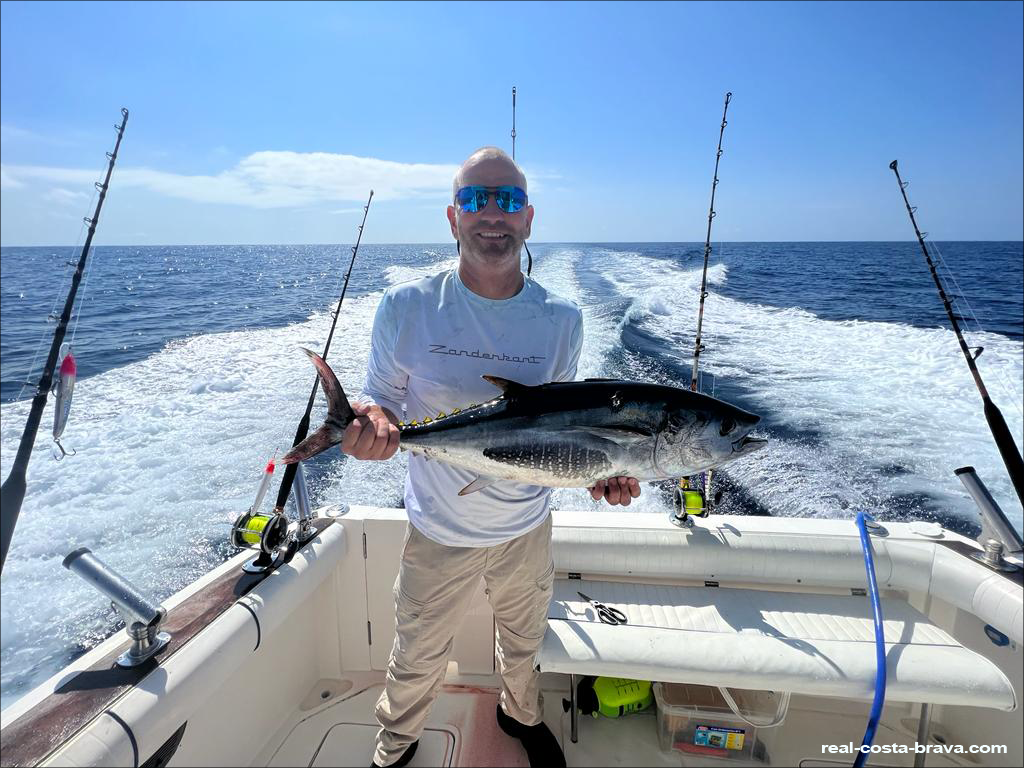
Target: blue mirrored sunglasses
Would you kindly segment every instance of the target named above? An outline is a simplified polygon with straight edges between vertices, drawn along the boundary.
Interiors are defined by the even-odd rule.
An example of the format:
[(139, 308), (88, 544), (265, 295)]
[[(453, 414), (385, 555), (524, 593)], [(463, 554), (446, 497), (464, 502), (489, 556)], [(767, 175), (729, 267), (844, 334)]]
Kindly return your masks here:
[(455, 194), (455, 202), (459, 205), (462, 212), (475, 213), (485, 208), (491, 195), (493, 195), (499, 209), (506, 213), (517, 213), (527, 204), (527, 194), (523, 189), (514, 186), (487, 187), (474, 185), (460, 188)]

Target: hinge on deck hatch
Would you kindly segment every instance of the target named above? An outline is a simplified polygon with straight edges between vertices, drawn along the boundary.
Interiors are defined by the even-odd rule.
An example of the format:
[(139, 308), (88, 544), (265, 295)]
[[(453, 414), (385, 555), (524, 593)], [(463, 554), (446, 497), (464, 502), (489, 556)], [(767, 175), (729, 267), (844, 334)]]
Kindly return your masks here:
[(372, 640), (371, 623), (368, 619), (367, 623), (368, 645), (372, 645)]
[(363, 553), (364, 559), (367, 559), (367, 539), (366, 534), (367, 533), (363, 532), (362, 537), (362, 541)]
[(867, 592), (865, 588), (851, 588), (851, 596), (866, 596)]
[(568, 575), (568, 579), (571, 580), (581, 580), (581, 574), (576, 572), (569, 572)]
[(715, 587), (715, 588), (719, 587), (719, 583), (718, 581), (710, 580), (705, 580), (704, 582), (704, 586), (707, 587)]

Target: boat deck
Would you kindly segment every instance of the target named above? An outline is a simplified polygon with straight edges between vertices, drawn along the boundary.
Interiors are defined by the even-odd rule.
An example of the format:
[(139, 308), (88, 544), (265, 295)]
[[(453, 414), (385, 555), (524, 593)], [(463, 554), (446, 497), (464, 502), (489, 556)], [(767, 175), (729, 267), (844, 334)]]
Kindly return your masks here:
[[(860, 743), (868, 712), (868, 704), (794, 696), (785, 722), (779, 727), (757, 731), (764, 745), (766, 762), (729, 760), (661, 751), (658, 739), (658, 721), (655, 709), (614, 719), (581, 717), (577, 744), (570, 741), (570, 720), (561, 703), (568, 692), (568, 675), (548, 674), (544, 676), (545, 721), (563, 746), (568, 766), (771, 766), (851, 766), (852, 756), (822, 754), (822, 734), (828, 734), (829, 744)], [(383, 685), (382, 674), (357, 678), (348, 692), (328, 698), (335, 701), (298, 713), (276, 735), (255, 764), (271, 766), (369, 766), (378, 726), (372, 712)], [(458, 677), (445, 685), (433, 707), (417, 753), (409, 766), (529, 766), (520, 744), (499, 730), (494, 716), (498, 693), (497, 679), (474, 676), (473, 683)], [(914, 745), (917, 721), (914, 709), (897, 705), (887, 709), (874, 743)], [(970, 766), (976, 764), (968, 755), (957, 757), (928, 754), (926, 766)], [(914, 755), (876, 755), (869, 761), (872, 766), (913, 766)], [(322, 686), (328, 694), (332, 686), (326, 680)]]

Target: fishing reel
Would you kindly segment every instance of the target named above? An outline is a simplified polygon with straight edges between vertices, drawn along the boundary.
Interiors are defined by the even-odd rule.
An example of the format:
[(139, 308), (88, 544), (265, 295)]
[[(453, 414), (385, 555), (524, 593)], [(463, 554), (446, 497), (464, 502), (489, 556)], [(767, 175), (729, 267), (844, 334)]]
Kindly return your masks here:
[[(681, 478), (674, 489), (673, 498), (673, 511), (669, 519), (675, 526), (688, 528), (693, 526), (692, 517), (706, 517), (710, 514), (711, 506), (708, 502), (705, 489), (700, 487), (701, 483), (697, 477), (691, 478)], [(710, 471), (705, 483), (710, 484)]]
[(289, 536), (289, 523), (284, 514), (278, 512), (267, 514), (254, 513), (250, 510), (238, 517), (232, 526), (230, 538), (232, 544), (241, 549), (251, 548), (258, 549), (260, 554), (245, 563), (242, 567), (243, 571), (250, 573), (262, 573), (270, 568), (278, 552), (287, 543)]
[(296, 528), (292, 530), (282, 508), (277, 506), (270, 515), (258, 512), (274, 470), (274, 460), (270, 461), (267, 466), (254, 503), (248, 511), (238, 516), (231, 527), (230, 540), (233, 545), (241, 549), (259, 549), (259, 555), (249, 560), (241, 568), (248, 573), (264, 573), (273, 567), (279, 554), (283, 551), (285, 563), (295, 552), (317, 534), (317, 530), (311, 523), (316, 516), (311, 509), (306, 482), (301, 464), (297, 464), (293, 487), (299, 518)]

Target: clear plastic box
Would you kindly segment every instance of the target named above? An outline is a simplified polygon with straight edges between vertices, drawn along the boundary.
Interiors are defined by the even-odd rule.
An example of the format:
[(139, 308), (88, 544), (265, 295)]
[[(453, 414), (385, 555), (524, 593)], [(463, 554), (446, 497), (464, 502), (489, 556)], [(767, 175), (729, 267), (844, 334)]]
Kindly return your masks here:
[(653, 687), (658, 711), (659, 741), (662, 749), (702, 758), (709, 757), (734, 761), (767, 762), (767, 752), (764, 740), (758, 738), (759, 730), (773, 727), (783, 723), (789, 704), (789, 693), (720, 688), (690, 684), (655, 683)]

